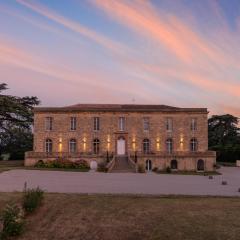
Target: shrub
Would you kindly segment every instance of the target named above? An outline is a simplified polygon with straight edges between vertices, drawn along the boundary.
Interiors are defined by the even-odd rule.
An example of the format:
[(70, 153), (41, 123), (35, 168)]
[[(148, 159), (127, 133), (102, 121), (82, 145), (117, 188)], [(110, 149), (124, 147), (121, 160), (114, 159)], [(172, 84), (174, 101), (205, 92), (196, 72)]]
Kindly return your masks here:
[(36, 165), (35, 163), (35, 167), (48, 168), (57, 168), (74, 169), (89, 170), (90, 168), (88, 162), (82, 159), (75, 161), (75, 162), (67, 160), (62, 160), (57, 159), (59, 160), (47, 161), (44, 163), (42, 160), (41, 162), (39, 161)]
[(27, 189), (26, 186), (23, 192), (22, 208), (27, 212), (25, 213), (32, 213), (41, 203), (43, 199), (44, 195), (44, 191), (39, 188), (39, 187), (31, 189)]
[(43, 160), (39, 160), (35, 165), (35, 167), (44, 167), (44, 165), (45, 165)]
[(12, 236), (16, 236), (20, 235), (23, 230), (24, 224), (24, 213), (23, 209), (15, 204), (8, 204), (4, 210), (1, 216), (2, 226), (2, 231), (0, 237), (0, 239), (7, 239), (7, 238)]
[(142, 165), (138, 165), (138, 173), (145, 173), (145, 170), (144, 165), (140, 164)]
[(106, 164), (103, 162), (99, 163), (98, 166), (97, 171), (100, 172), (107, 172), (108, 169), (106, 168)]
[(159, 168), (155, 167), (151, 170), (154, 172), (158, 172), (158, 169)]
[(168, 166), (166, 169), (167, 174), (168, 173), (171, 173), (172, 171), (170, 167)]

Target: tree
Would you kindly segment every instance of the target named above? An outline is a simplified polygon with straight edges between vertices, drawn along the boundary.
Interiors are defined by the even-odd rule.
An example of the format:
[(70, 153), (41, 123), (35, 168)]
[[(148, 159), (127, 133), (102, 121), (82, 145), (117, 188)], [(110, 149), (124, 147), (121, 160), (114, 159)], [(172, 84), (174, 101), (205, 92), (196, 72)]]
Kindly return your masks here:
[(222, 161), (234, 161), (240, 158), (240, 128), (238, 127), (239, 119), (236, 117), (232, 115), (228, 114), (224, 115), (215, 115), (211, 117), (208, 121), (209, 149), (217, 151), (217, 160)]
[[(20, 97), (0, 94), (0, 154), (5, 153), (10, 153), (13, 155), (17, 152), (19, 156), (19, 154), (23, 156), (24, 152), (32, 148), (32, 130), (31, 132), (33, 121), (33, 110), (34, 106), (38, 105), (40, 102), (37, 97)], [(3, 83), (0, 86), (0, 93), (7, 90), (7, 84)]]

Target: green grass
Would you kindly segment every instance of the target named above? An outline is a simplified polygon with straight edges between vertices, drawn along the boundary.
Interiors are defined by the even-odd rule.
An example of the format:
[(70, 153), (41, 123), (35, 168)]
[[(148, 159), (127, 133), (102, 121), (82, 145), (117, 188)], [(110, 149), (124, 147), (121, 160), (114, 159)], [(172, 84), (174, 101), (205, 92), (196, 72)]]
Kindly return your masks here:
[[(46, 194), (45, 200), (43, 204), (38, 210), (27, 219), (27, 223), (24, 234), (18, 239), (21, 240), (43, 239), (48, 240), (57, 239), (61, 240), (65, 239), (108, 240), (167, 240), (229, 240), (234, 240), (239, 239), (240, 219), (240, 198), (202, 197), (156, 197), (117, 195), (91, 195), (69, 194)], [(8, 202), (12, 200), (20, 201), (20, 193), (0, 193), (0, 210)]]

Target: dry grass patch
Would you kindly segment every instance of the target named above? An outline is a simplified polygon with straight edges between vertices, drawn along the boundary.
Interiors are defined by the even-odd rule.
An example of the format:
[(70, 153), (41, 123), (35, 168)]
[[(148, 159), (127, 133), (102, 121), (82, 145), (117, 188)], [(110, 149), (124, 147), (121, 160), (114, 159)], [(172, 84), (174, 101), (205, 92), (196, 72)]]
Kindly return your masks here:
[[(240, 198), (215, 198), (211, 197), (207, 198), (202, 197), (151, 197), (95, 195), (65, 194), (46, 194), (43, 206), (34, 214), (28, 218), (28, 223), (24, 234), (18, 239), (33, 240), (73, 239), (96, 240), (122, 240), (126, 239), (131, 240), (145, 239), (198, 240), (225, 240), (238, 239), (240, 231)], [(11, 198), (10, 194), (0, 194), (0, 206)], [(12, 194), (13, 198), (18, 196)]]

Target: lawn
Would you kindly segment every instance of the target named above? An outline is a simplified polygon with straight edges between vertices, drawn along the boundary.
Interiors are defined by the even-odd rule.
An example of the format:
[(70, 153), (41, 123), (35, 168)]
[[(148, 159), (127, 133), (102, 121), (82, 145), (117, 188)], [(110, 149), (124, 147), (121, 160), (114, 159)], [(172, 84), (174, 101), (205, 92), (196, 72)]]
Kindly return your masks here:
[[(19, 239), (31, 240), (33, 239), (50, 240), (57, 239), (112, 240), (136, 240), (147, 239), (145, 240), (158, 239), (163, 240), (167, 239), (174, 240), (198, 240), (202, 239), (207, 240), (234, 240), (239, 239), (240, 229), (240, 198), (186, 197), (154, 197), (118, 195), (113, 196), (109, 195), (90, 195), (68, 194), (47, 194), (43, 205), (36, 213), (29, 217), (24, 234)], [(19, 200), (20, 195), (17, 193), (0, 193), (0, 209), (8, 202), (12, 200)]]

